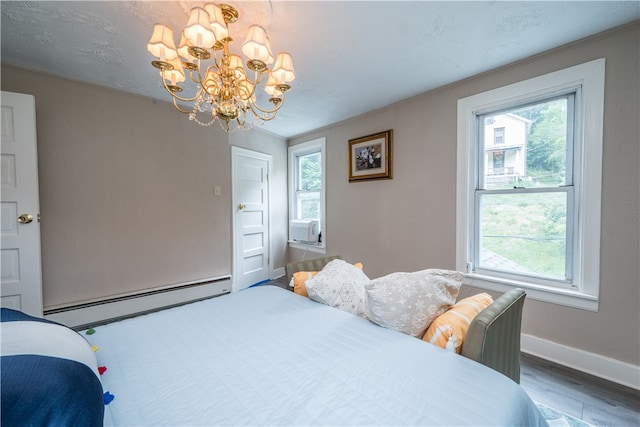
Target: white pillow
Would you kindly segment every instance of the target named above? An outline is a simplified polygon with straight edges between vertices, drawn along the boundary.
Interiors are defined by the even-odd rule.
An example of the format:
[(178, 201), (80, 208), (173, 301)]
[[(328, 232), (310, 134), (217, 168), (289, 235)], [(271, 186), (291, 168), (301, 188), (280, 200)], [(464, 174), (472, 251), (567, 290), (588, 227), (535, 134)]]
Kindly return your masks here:
[(445, 312), (454, 304), (464, 277), (463, 273), (447, 270), (429, 269), (411, 273), (398, 272), (372, 280), (365, 285), (365, 315), (373, 322), (381, 326), (392, 329), (417, 337), (422, 337), (425, 331), (434, 319)]
[(315, 277), (308, 279), (305, 283), (310, 299), (351, 313), (359, 316), (364, 317), (364, 284), (370, 280), (362, 270), (350, 264), (343, 260), (337, 259), (331, 261), (321, 269)]

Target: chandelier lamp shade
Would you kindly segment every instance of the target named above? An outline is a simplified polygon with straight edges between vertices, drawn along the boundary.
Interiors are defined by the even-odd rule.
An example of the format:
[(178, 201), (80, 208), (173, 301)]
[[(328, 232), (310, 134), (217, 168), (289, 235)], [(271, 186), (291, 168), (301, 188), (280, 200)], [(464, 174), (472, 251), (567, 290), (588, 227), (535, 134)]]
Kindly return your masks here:
[[(291, 55), (282, 51), (274, 58), (266, 31), (261, 25), (251, 25), (241, 48), (245, 63), (240, 55), (231, 53), (230, 44), (234, 41), (229, 35), (228, 24), (236, 22), (239, 15), (235, 8), (226, 4), (207, 3), (202, 7), (195, 7), (191, 10), (187, 24), (181, 31), (179, 44), (176, 48), (173, 28), (163, 24), (156, 24), (146, 49), (156, 58), (151, 64), (158, 70), (164, 87), (171, 96), (175, 108), (200, 125), (208, 126), (218, 121), (227, 132), (232, 128), (249, 128), (255, 123), (262, 123), (274, 119), (284, 102), (286, 92), (291, 89), (290, 83), (296, 78)], [(263, 82), (268, 101), (267, 107), (258, 105), (256, 90)], [(193, 93), (186, 96), (182, 94), (189, 80), (196, 84)]]

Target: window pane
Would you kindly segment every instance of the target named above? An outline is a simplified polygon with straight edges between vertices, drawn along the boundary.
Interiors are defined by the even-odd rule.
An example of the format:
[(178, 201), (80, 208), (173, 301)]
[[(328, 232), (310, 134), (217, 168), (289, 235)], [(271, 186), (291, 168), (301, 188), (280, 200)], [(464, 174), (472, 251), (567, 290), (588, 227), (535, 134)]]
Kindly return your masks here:
[(297, 190), (301, 191), (314, 190), (320, 190), (322, 181), (321, 176), (321, 153), (319, 152), (301, 156), (298, 157), (298, 175)]
[(301, 192), (297, 194), (297, 210), (296, 208), (297, 218), (295, 219), (310, 219), (319, 220), (320, 208), (320, 192)]
[(484, 168), (483, 182), (480, 188), (489, 189), (503, 189), (517, 187), (535, 188), (554, 187), (571, 183), (567, 179), (567, 153), (570, 148), (572, 131), (571, 122), (568, 118), (568, 105), (572, 95), (560, 98), (481, 116), (481, 134), (483, 138)]
[(479, 225), (479, 267), (487, 269), (534, 276), (538, 276), (561, 280), (566, 280), (566, 232), (567, 192), (552, 192), (532, 193), (528, 192), (512, 194), (480, 194)]
[(494, 128), (494, 144), (496, 145), (503, 144), (504, 142), (504, 134), (505, 130), (504, 126), (499, 128)]

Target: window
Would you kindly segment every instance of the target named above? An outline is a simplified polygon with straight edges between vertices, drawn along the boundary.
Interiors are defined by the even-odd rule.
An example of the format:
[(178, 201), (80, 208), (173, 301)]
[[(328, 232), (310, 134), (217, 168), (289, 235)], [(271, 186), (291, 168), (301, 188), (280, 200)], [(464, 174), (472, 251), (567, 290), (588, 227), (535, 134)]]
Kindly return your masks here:
[(296, 168), (295, 179), (295, 196), (294, 219), (320, 219), (320, 203), (322, 187), (321, 160), (321, 156), (320, 151), (308, 154), (304, 154), (296, 157), (295, 168)]
[(320, 138), (312, 141), (289, 147), (289, 219), (304, 219), (317, 220), (319, 224), (319, 231), (323, 237), (319, 244), (309, 245), (298, 242), (293, 243), (290, 237), (289, 244), (294, 247), (299, 247), (320, 252), (324, 251), (326, 236), (324, 224), (325, 212), (324, 206), (325, 196), (325, 138)]
[(494, 128), (494, 144), (496, 145), (503, 144), (504, 142), (504, 137), (505, 129), (506, 128), (503, 127), (499, 128)]
[[(568, 94), (525, 105), (517, 105), (506, 110), (476, 114), (479, 129), (477, 142), (477, 153), (484, 153), (489, 146), (484, 141), (486, 117), (493, 117), (495, 121), (509, 123), (510, 134), (523, 133), (519, 139), (524, 143), (518, 148), (527, 154), (512, 160), (523, 164), (511, 163), (512, 173), (499, 173), (495, 170), (505, 169), (505, 151), (499, 150), (493, 151), (493, 161), (488, 165), (488, 156), (477, 156), (475, 168), (478, 172), (474, 193), (474, 210), (475, 214), (473, 266), (476, 271), (488, 271), (516, 275), (526, 275), (555, 281), (557, 286), (571, 284), (573, 243), (574, 203), (573, 166), (574, 102), (580, 88), (571, 88)], [(495, 128), (494, 133), (502, 138), (505, 128)]]
[[(498, 150), (493, 152), (493, 168), (495, 169), (499, 169), (504, 168), (504, 151), (500, 150)], [(499, 173), (499, 171), (492, 171), (495, 173)]]
[(596, 60), (585, 64), (459, 100), (458, 105), (457, 268), (467, 273), (468, 282), (474, 286), (503, 292), (514, 286), (523, 287), (532, 298), (596, 311), (599, 285), (600, 206), (603, 101), (604, 95), (604, 60)]

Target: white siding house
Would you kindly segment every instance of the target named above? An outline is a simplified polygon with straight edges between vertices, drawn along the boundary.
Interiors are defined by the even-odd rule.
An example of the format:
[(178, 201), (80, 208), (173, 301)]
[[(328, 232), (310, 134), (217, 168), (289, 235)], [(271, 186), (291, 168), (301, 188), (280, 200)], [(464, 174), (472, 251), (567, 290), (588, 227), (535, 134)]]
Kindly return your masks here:
[(526, 176), (526, 162), (527, 142), (531, 125), (531, 121), (513, 114), (508, 113), (496, 115), (486, 118), (484, 129), (485, 170), (488, 182), (496, 183), (516, 182)]

